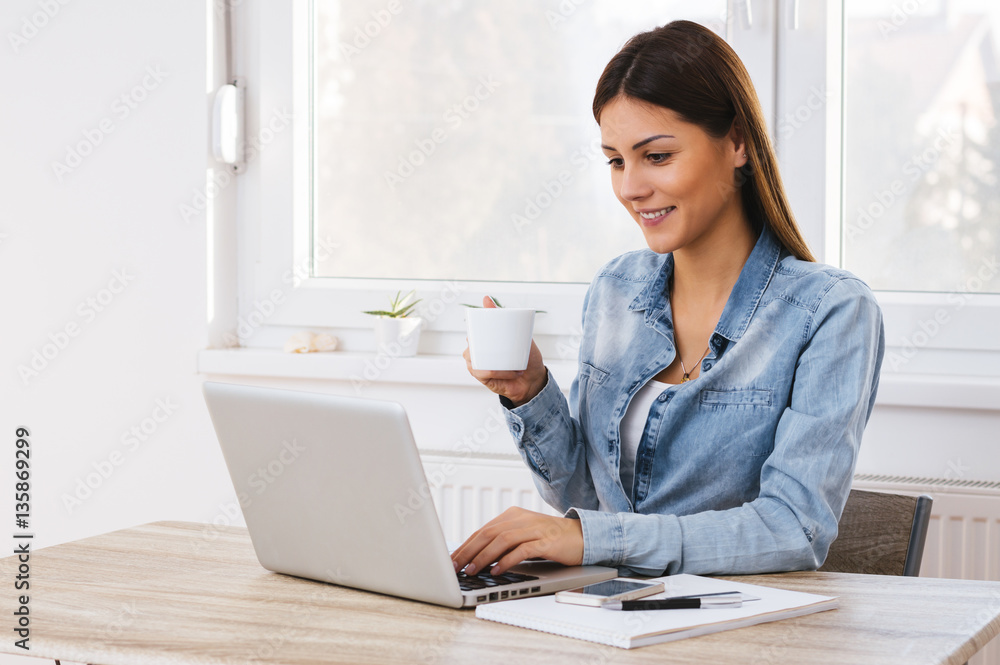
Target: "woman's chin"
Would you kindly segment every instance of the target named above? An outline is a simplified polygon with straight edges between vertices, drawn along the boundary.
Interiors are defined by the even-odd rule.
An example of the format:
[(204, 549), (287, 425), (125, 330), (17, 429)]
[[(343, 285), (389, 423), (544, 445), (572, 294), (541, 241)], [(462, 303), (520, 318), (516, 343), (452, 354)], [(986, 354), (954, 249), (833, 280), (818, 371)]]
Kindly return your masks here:
[(664, 237), (663, 234), (646, 234), (645, 239), (649, 248), (656, 253), (661, 254), (669, 253), (674, 251), (682, 245), (679, 239), (672, 235), (669, 237)]

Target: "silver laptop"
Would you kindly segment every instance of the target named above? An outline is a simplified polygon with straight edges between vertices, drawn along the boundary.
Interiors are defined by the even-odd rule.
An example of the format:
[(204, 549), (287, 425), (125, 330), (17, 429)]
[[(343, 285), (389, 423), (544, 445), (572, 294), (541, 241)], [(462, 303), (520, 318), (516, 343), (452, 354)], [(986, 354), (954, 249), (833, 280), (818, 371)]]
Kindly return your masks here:
[(525, 561), (501, 576), (467, 576), (455, 573), (404, 409), (398, 403), (296, 391), (206, 382), (202, 388), (259, 563), (271, 571), (453, 607), (470, 607), (487, 602), (552, 593), (617, 577), (617, 569), (599, 566), (566, 566), (550, 561)]

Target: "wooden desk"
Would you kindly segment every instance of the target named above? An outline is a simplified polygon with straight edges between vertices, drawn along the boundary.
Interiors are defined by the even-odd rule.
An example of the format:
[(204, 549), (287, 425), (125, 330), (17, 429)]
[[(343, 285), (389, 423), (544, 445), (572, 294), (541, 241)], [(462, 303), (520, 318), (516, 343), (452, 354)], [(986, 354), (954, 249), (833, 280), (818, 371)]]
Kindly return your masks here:
[[(473, 611), (451, 609), (274, 574), (258, 566), (246, 529), (177, 522), (157, 522), (39, 550), (30, 556), (30, 653), (14, 647), (11, 629), (5, 626), (0, 652), (109, 665), (263, 662), (300, 663), (528, 663), (704, 663), (708, 662), (836, 664), (963, 663), (1000, 631), (1000, 584), (938, 579), (869, 576), (814, 572), (740, 577), (741, 581), (841, 597), (841, 609), (629, 651), (476, 619)], [(16, 600), (12, 584), (4, 583), (1, 611), (9, 627)], [(13, 580), (17, 568), (14, 556), (0, 560), (3, 580)]]

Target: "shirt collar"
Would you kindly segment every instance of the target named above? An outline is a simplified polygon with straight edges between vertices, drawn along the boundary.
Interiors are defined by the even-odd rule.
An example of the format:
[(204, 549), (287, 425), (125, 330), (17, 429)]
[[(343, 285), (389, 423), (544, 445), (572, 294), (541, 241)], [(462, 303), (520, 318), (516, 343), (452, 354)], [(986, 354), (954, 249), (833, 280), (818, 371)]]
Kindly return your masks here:
[[(719, 335), (731, 341), (741, 339), (773, 274), (781, 254), (782, 247), (769, 227), (765, 225), (733, 288), (715, 331)], [(666, 286), (673, 270), (673, 254), (668, 254), (659, 273), (636, 297), (630, 305), (629, 310), (646, 310), (648, 318), (657, 316), (658, 312), (669, 308), (666, 298)]]
[(748, 258), (732, 290), (715, 332), (735, 342), (742, 337), (773, 274), (781, 254), (782, 246), (766, 224)]

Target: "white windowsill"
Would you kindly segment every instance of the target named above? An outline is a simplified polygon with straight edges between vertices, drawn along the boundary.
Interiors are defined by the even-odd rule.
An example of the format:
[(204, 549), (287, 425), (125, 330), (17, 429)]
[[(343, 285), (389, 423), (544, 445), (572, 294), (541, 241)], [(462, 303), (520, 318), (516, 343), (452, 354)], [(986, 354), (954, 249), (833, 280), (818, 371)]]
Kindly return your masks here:
[[(377, 382), (479, 387), (479, 383), (471, 377), (461, 356), (452, 356), (423, 354), (413, 357), (393, 357), (357, 352), (334, 352), (299, 354), (270, 349), (242, 348), (238, 349), (209, 349), (198, 352), (198, 373), (232, 375), (341, 380), (348, 381), (355, 379)], [(568, 387), (576, 371), (576, 362), (555, 360), (546, 363), (560, 384)]]
[(1000, 410), (1000, 378), (951, 375), (910, 374), (896, 373), (890, 374), (882, 373), (876, 403), (877, 405), (922, 408), (943, 408), (985, 410)]
[[(243, 348), (239, 349), (207, 349), (199, 352), (197, 366), (201, 374), (342, 380), (360, 379), (379, 382), (478, 387), (478, 383), (468, 374), (460, 356), (427, 355), (405, 358), (379, 357), (371, 353), (340, 352), (296, 354), (270, 349)], [(883, 373), (876, 404), (883, 406), (1000, 410), (1000, 378), (942, 375)], [(555, 359), (546, 363), (560, 385), (568, 388), (576, 372), (576, 362)]]

